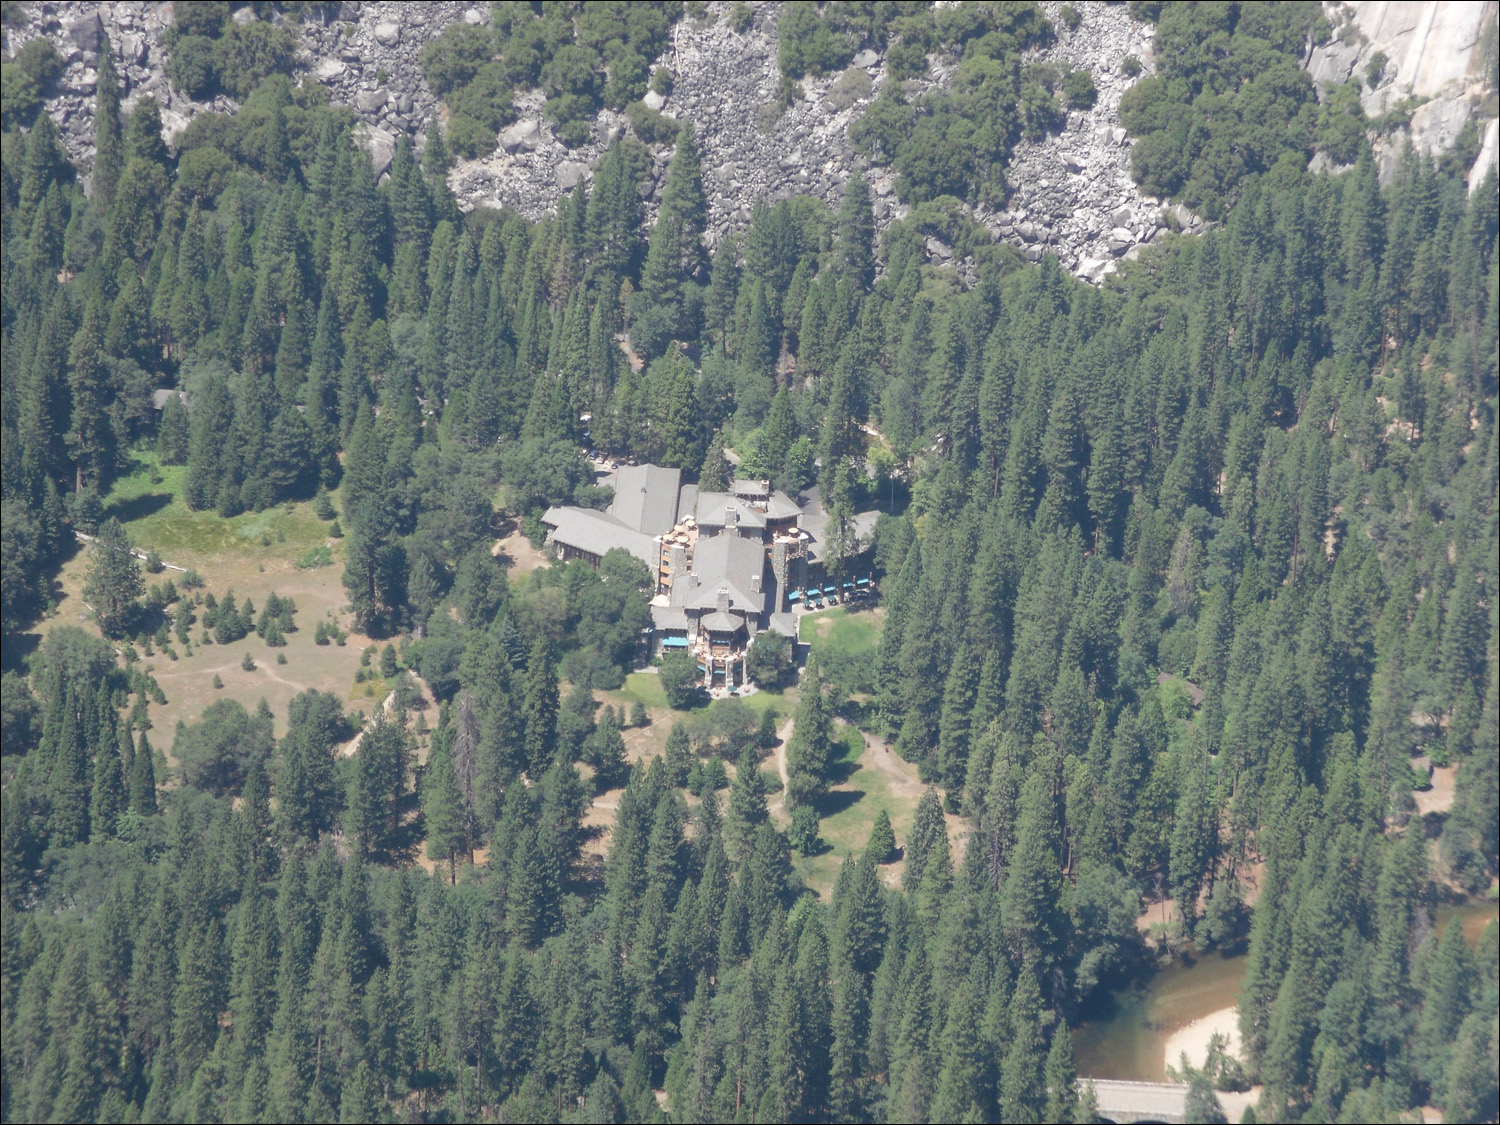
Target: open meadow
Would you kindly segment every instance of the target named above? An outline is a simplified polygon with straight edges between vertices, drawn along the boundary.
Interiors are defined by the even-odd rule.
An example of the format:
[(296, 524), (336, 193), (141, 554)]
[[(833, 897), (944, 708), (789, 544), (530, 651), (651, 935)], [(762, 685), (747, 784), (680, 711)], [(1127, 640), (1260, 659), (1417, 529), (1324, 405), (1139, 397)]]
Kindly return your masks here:
[[(259, 610), (271, 593), (294, 600), (296, 632), (287, 634), (285, 647), (271, 648), (255, 632), (228, 644), (203, 643), (202, 619), (191, 627), (191, 648), (171, 639), (177, 659), (155, 646), (150, 656), (138, 648), (143, 662), (163, 688), (168, 703), (150, 705), (153, 744), (168, 752), (177, 721), (195, 721), (213, 700), (232, 697), (252, 711), (263, 697), (274, 712), (277, 736), (285, 731), (288, 702), (301, 691), (315, 689), (336, 694), (352, 709), (372, 713), (386, 692), (382, 681), (354, 684), (362, 650), (373, 641), (354, 632), (342, 585), (343, 541), (328, 534), (333, 524), (318, 519), (308, 501), (225, 518), (212, 511), (191, 511), (181, 497), (184, 469), (159, 465), (153, 452), (133, 454), (134, 471), (118, 480), (103, 500), (104, 516), (119, 518), (139, 552), (156, 552), (167, 566), (158, 574), (142, 574), (146, 587), (172, 580), (181, 593), (186, 570), (198, 572), (205, 591), (220, 599), (231, 592), (241, 606), (248, 598)], [(83, 543), (59, 574), (60, 596), (55, 612), (39, 624), (41, 634), (65, 623), (96, 631), (82, 594), (93, 548)], [(345, 644), (315, 645), (315, 632), (319, 621), (338, 626), (346, 635)], [(327, 564), (299, 567), (321, 547), (326, 549)], [(247, 652), (255, 666), (251, 671), (242, 666)]]

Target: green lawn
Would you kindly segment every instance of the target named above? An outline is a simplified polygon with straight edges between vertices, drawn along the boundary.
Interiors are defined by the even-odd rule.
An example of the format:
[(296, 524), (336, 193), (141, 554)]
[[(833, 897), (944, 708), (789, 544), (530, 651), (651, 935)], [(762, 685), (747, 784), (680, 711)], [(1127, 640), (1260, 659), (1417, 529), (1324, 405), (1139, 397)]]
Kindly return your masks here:
[(841, 606), (801, 616), (799, 627), (799, 638), (821, 656), (825, 652), (838, 652), (855, 656), (872, 654), (878, 645), (883, 625), (883, 616), (878, 609), (851, 610)]
[[(670, 710), (659, 675), (646, 672), (633, 672), (628, 675), (622, 688), (617, 691), (604, 693), (605, 697), (614, 702), (629, 705), (640, 702), (648, 708)], [(785, 718), (794, 710), (798, 697), (797, 689), (793, 687), (779, 693), (759, 692), (743, 698), (741, 702), (758, 715), (769, 709), (774, 709)], [(713, 701), (706, 707), (695, 708), (693, 714), (717, 707), (720, 701)], [(685, 715), (689, 712), (674, 712)]]
[(864, 741), (853, 727), (841, 726), (843, 755), (841, 763), (854, 765), (853, 773), (826, 798), (824, 808), (832, 810), (820, 820), (819, 832), (829, 849), (810, 858), (794, 854), (794, 864), (808, 886), (826, 898), (830, 894), (839, 869), (846, 856), (857, 855), (863, 851), (875, 820), (882, 808), (892, 821), (898, 840), (904, 840), (914, 816), (914, 802), (908, 797), (894, 793), (890, 778), (877, 769), (864, 767), (859, 761), (864, 755)]
[(297, 559), (324, 542), (330, 525), (318, 520), (309, 503), (283, 505), (226, 519), (211, 511), (191, 511), (182, 497), (186, 473), (185, 466), (161, 466), (154, 451), (139, 451), (131, 455), (132, 473), (117, 480), (103, 500), (105, 516), (119, 518), (140, 549), (156, 551), (170, 563), (195, 566), (230, 556)]
[(606, 693), (609, 698), (629, 704), (639, 702), (649, 708), (668, 709), (665, 692), (661, 684), (659, 676), (655, 674), (635, 672), (628, 675), (624, 685), (619, 691)]
[[(759, 717), (767, 710), (775, 710), (782, 719), (789, 717), (795, 710), (800, 695), (797, 687), (793, 685), (778, 692), (762, 691), (743, 697), (741, 701)], [(716, 701), (710, 706), (717, 706), (720, 701)]]

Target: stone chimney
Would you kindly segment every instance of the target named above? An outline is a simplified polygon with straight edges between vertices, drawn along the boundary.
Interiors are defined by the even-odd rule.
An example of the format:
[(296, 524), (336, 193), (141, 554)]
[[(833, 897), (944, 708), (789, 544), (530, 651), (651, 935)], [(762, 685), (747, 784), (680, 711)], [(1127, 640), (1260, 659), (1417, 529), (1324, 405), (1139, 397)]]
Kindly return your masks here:
[(789, 589), (788, 544), (784, 541), (777, 541), (772, 544), (771, 565), (778, 592), (778, 604), (771, 606), (771, 612), (782, 612)]
[(724, 587), (720, 587), (717, 591), (717, 609), (719, 612), (728, 613), (730, 606), (730, 594), (728, 589)]
[(762, 573), (756, 573), (751, 576), (751, 592), (757, 594), (761, 593), (762, 589)]

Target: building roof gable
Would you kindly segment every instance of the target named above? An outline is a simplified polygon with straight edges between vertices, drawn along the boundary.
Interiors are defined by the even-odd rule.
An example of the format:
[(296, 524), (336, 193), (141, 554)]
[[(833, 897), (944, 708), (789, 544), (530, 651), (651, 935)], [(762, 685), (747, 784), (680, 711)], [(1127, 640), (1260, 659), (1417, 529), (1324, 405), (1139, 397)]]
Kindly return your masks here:
[(672, 529), (677, 522), (679, 497), (681, 490), (681, 470), (653, 465), (621, 466), (614, 482), (614, 498), (609, 511), (619, 522), (634, 531), (652, 536), (664, 534)]

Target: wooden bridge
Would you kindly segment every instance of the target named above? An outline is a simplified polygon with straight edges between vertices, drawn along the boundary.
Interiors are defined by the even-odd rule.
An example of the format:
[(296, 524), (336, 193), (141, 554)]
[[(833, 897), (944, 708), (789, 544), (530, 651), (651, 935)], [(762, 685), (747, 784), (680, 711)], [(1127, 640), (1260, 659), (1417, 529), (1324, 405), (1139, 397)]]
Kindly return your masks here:
[(1186, 1105), (1187, 1086), (1183, 1084), (1128, 1081), (1101, 1079), (1080, 1079), (1080, 1090), (1093, 1086), (1099, 1117), (1119, 1125), (1140, 1122), (1187, 1123)]

